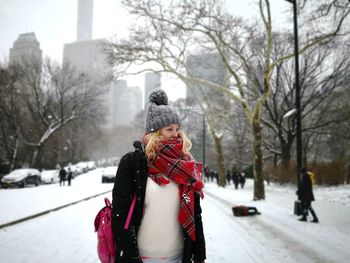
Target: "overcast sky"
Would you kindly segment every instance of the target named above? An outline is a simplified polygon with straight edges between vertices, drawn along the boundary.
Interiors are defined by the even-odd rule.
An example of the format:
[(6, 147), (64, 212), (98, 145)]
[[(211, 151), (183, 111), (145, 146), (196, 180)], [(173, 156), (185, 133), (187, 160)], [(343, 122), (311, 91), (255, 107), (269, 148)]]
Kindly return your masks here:
[[(61, 61), (64, 44), (76, 41), (77, 13), (77, 0), (0, 0), (0, 28), (1, 36), (0, 53), (1, 57), (8, 57), (9, 48), (12, 47), (13, 43), (20, 33), (35, 32), (37, 38), (45, 55), (47, 55)], [(119, 30), (124, 30), (121, 24), (125, 24), (126, 17), (123, 13), (123, 11), (118, 5), (119, 1), (113, 0), (94, 0), (94, 17), (93, 38), (100, 38), (106, 37)]]
[[(0, 0), (0, 62), (7, 61), (9, 54), (9, 50), (12, 46), (14, 41), (18, 38), (19, 34), (31, 32), (35, 32), (37, 39), (44, 54), (61, 62), (64, 43), (73, 43), (76, 39), (77, 9), (77, 0)], [(110, 36), (114, 34), (123, 34), (126, 30), (126, 26), (128, 23), (128, 17), (126, 13), (122, 8), (119, 0), (94, 0), (94, 14), (93, 39), (102, 38)], [(227, 0), (230, 9), (235, 13), (246, 17), (253, 16), (256, 11), (258, 6), (254, 3), (258, 0)], [(292, 5), (284, 0), (271, 0), (272, 15), (276, 18), (281, 17), (282, 11)], [(175, 96), (184, 96), (183, 92), (177, 92)], [(138, 85), (139, 80), (135, 79), (135, 83), (130, 83), (130, 85)], [(292, 15), (292, 9), (290, 9), (290, 15)]]

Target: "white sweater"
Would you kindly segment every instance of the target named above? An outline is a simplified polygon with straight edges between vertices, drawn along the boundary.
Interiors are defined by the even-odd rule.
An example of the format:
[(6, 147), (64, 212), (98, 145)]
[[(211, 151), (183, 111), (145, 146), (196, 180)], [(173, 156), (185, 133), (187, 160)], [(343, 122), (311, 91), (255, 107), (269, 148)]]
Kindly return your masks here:
[(137, 236), (138, 245), (141, 256), (152, 257), (169, 257), (181, 254), (183, 249), (183, 235), (181, 226), (178, 221), (178, 217), (180, 204), (178, 185), (171, 181), (170, 184), (160, 186), (150, 178), (147, 179), (144, 214)]

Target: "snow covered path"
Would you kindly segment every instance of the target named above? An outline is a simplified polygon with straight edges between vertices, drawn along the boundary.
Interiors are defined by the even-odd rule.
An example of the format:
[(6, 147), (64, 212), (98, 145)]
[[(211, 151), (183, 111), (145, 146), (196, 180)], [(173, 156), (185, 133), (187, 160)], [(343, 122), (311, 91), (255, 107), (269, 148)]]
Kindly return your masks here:
[(7, 263), (70, 263), (95, 263), (99, 262), (97, 257), (96, 244), (97, 239), (93, 227), (93, 220), (97, 212), (103, 204), (103, 197), (101, 196), (61, 210), (0, 230), (0, 239), (2, 244), (0, 248), (1, 257), (0, 262)]
[[(220, 261), (224, 262), (239, 262), (243, 257), (245, 262), (350, 262), (350, 252), (347, 245), (350, 241), (350, 210), (348, 205), (337, 202), (337, 191), (333, 195), (333, 203), (321, 198), (325, 196), (324, 189), (315, 190), (316, 198), (321, 200), (314, 202), (315, 209), (321, 221), (319, 224), (301, 222), (292, 214), (295, 197), (295, 190), (276, 186), (266, 186), (267, 201), (252, 202), (252, 185), (250, 184), (244, 189), (235, 190), (230, 187), (223, 189), (209, 183), (206, 187), (207, 197), (216, 196), (215, 199), (207, 198), (204, 212), (208, 209), (210, 216), (203, 215), (204, 218), (209, 218), (210, 222), (206, 229), (209, 228), (207, 245), (209, 254), (216, 250), (217, 246), (211, 248), (210, 239), (213, 231), (209, 229), (216, 225), (216, 231), (221, 232), (221, 235), (236, 235), (232, 238), (231, 249), (227, 248), (214, 253), (226, 253), (225, 259), (231, 258), (231, 261)], [(233, 205), (257, 206), (262, 215), (251, 217), (233, 217), (231, 209)], [(222, 210), (215, 223), (211, 221), (211, 213)], [(350, 197), (350, 190), (348, 186), (346, 192), (348, 200)], [(210, 203), (214, 203), (214, 208), (210, 212)], [(221, 239), (219, 235), (212, 240)], [(239, 254), (240, 250), (244, 254)]]
[[(350, 186), (335, 188), (316, 189), (315, 193), (317, 201), (313, 204), (320, 219), (320, 224), (299, 222), (292, 212), (295, 195), (295, 189), (273, 185), (266, 187), (266, 201), (252, 202), (252, 184), (249, 180), (245, 189), (234, 190), (231, 185), (225, 189), (219, 188), (214, 183), (207, 183), (205, 187), (205, 198), (202, 203), (204, 227), (207, 245), (207, 258), (206, 263), (238, 263), (267, 262), (271, 263), (314, 262), (350, 262), (350, 251), (347, 246), (350, 242)], [(97, 212), (103, 205), (103, 195), (19, 224), (0, 229), (0, 262), (22, 263), (52, 262), (83, 263), (98, 262), (96, 251), (96, 235), (93, 230), (93, 221)], [(43, 209), (52, 208), (69, 200), (73, 201), (86, 196), (87, 192), (91, 195), (111, 189), (113, 184), (100, 184), (100, 172), (96, 170), (74, 180), (71, 188), (60, 188), (57, 184), (23, 189), (0, 189), (0, 222), (4, 223), (18, 213), (27, 215), (30, 211), (35, 212), (41, 211), (38, 199)], [(259, 216), (249, 217), (233, 217), (231, 207), (238, 204), (256, 206), (263, 214)], [(111, 193), (104, 195), (110, 198)], [(24, 208), (25, 212), (20, 213)]]

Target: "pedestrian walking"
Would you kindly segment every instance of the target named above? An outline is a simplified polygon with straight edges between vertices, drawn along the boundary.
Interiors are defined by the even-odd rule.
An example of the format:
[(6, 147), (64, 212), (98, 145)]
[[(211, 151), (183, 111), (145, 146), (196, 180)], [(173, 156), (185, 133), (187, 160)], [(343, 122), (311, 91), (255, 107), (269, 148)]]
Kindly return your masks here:
[(205, 181), (208, 182), (209, 182), (210, 174), (210, 170), (208, 166), (209, 165), (205, 165), (204, 169)]
[(66, 170), (62, 167), (59, 173), (60, 181), (60, 186), (64, 185), (62, 186), (64, 186), (66, 180), (66, 176), (67, 174)]
[(302, 214), (302, 218), (298, 219), (301, 221), (307, 221), (308, 211), (310, 211), (313, 218), (312, 222), (318, 223), (319, 221), (317, 216), (314, 210), (311, 205), (311, 202), (315, 200), (313, 192), (313, 183), (311, 178), (311, 174), (308, 172), (306, 168), (302, 168), (300, 171), (300, 181), (297, 193), (298, 197), (298, 198), (301, 202)]
[(237, 171), (233, 171), (232, 176), (232, 180), (235, 186), (235, 189), (238, 189), (239, 181), (239, 172)]
[(227, 169), (227, 172), (226, 177), (228, 185), (230, 185), (231, 177), (230, 169)]
[(73, 174), (70, 168), (68, 168), (67, 178), (68, 182), (68, 186), (71, 186), (71, 182), (73, 175)]
[[(180, 128), (180, 119), (174, 110), (169, 106), (166, 93), (160, 89), (150, 93), (149, 99), (150, 103), (147, 111), (145, 133), (142, 142), (134, 142), (135, 151), (125, 154), (120, 160), (113, 190), (112, 212), (113, 218), (113, 229), (117, 245), (117, 257), (115, 262), (122, 263), (153, 263), (157, 262), (168, 263), (180, 262), (185, 263), (203, 263), (206, 257), (205, 241), (202, 224), (200, 200), (203, 196), (201, 176), (201, 165), (195, 162), (190, 154), (191, 142)], [(133, 197), (136, 202), (128, 229), (123, 229)]]
[(64, 187), (67, 173), (65, 169), (64, 168), (63, 166), (60, 170), (59, 175), (59, 180), (60, 178), (59, 185), (61, 186), (63, 185)]
[(239, 183), (242, 189), (244, 188), (246, 180), (245, 175), (244, 173), (239, 173)]
[(210, 178), (211, 182), (213, 182), (216, 176), (216, 174), (215, 170), (211, 169), (210, 172)]

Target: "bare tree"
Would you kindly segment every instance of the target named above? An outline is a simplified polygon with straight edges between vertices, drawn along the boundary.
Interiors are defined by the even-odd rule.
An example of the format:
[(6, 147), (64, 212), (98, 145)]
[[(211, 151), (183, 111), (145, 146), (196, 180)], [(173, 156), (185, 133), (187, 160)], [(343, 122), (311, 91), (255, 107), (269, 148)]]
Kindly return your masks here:
[(252, 136), (250, 127), (240, 107), (237, 104), (233, 109), (230, 114), (230, 121), (228, 126), (226, 130), (227, 134), (225, 137), (223, 142), (225, 151), (225, 158), (228, 164), (228, 169), (233, 167), (238, 170), (241, 171), (248, 166), (251, 165), (252, 145)]
[[(172, 73), (189, 86), (194, 83), (209, 87), (219, 93), (228, 96), (240, 104), (251, 128), (253, 136), (254, 190), (254, 200), (264, 199), (265, 195), (262, 171), (263, 167), (261, 113), (271, 91), (270, 86), (270, 79), (275, 67), (283, 61), (293, 58), (293, 52), (273, 60), (271, 56), (273, 45), (270, 5), (269, 0), (260, 0), (259, 4), (261, 20), (253, 24), (233, 16), (226, 12), (222, 2), (214, 0), (186, 1), (173, 1), (167, 6), (162, 5), (160, 1), (140, 0), (124, 0), (123, 3), (130, 13), (136, 16), (136, 24), (130, 28), (128, 39), (114, 39), (107, 50), (113, 63), (124, 68), (118, 68), (118, 73), (124, 73), (128, 70), (134, 74), (148, 70), (162, 71)], [(186, 58), (198, 50), (202, 53), (218, 53), (228, 73), (229, 88), (201, 78), (186, 75)], [(317, 43), (326, 42), (342, 31), (343, 24), (348, 15), (345, 10), (340, 18), (335, 20), (329, 27), (309, 32), (308, 37), (303, 40), (300, 51), (302, 53)], [(253, 79), (257, 56), (257, 52), (263, 54), (262, 69), (262, 75), (258, 82)], [(223, 133), (217, 129), (209, 120), (209, 127), (212, 131), (213, 138), (217, 146), (222, 145), (219, 140)], [(224, 179), (225, 175), (224, 164), (218, 161), (221, 186), (225, 185)], [(206, 111), (208, 106), (203, 99), (200, 105), (208, 120), (216, 118)], [(258, 51), (252, 47), (256, 39), (264, 40)], [(246, 92), (259, 94), (254, 101), (247, 101), (251, 96)], [(221, 113), (227, 121), (229, 115), (224, 108)], [(133, 71), (131, 65), (143, 66)], [(223, 160), (221, 152), (217, 149), (219, 158)]]
[[(334, 102), (329, 99), (334, 91), (348, 84), (349, 79), (348, 77), (350, 64), (349, 51), (344, 44), (334, 42), (314, 48), (311, 48), (301, 56), (300, 77), (302, 123), (304, 124), (302, 128), (304, 140), (304, 150), (307, 151), (310, 144), (315, 138), (317, 130), (345, 121), (345, 117), (340, 115), (334, 116), (328, 116), (329, 104)], [(294, 109), (295, 88), (292, 77), (294, 70), (294, 64), (290, 61), (285, 61), (276, 66), (276, 73), (271, 80), (271, 88), (272, 92), (270, 100), (265, 105), (266, 113), (262, 119), (263, 123), (279, 142), (278, 145), (274, 145), (274, 140), (270, 141), (265, 140), (263, 145), (271, 152), (279, 157), (284, 168), (288, 169), (292, 155), (292, 147), (296, 136), (295, 123), (296, 116), (293, 113), (290, 117), (286, 117), (290, 111)], [(275, 35), (275, 44), (273, 53), (273, 57), (279, 57), (293, 49), (288, 43), (289, 36), (284, 34)], [(305, 151), (305, 159), (308, 154)]]
[(20, 144), (20, 138), (19, 129), (17, 125), (19, 119), (21, 114), (20, 104), (18, 104), (19, 97), (18, 91), (15, 86), (15, 84), (19, 76), (18, 72), (14, 71), (13, 68), (8, 68), (1, 64), (0, 71), (0, 113), (1, 117), (0, 122), (0, 139), (1, 159), (7, 160), (7, 164), (8, 163), (11, 170), (14, 168), (16, 160), (18, 155)]
[[(12, 82), (6, 79), (5, 83), (12, 89), (12, 93), (7, 93), (5, 97), (5, 101), (1, 101), (1, 107), (4, 111), (8, 110), (8, 124), (12, 125), (9, 136), (15, 137), (21, 146), (31, 149), (31, 159), (26, 161), (32, 166), (38, 166), (38, 155), (46, 143), (56, 134), (69, 124), (79, 119), (94, 117), (98, 118), (102, 110), (98, 95), (102, 92), (99, 83), (94, 82), (83, 74), (77, 74), (75, 70), (67, 64), (61, 67), (48, 59), (43, 62), (31, 58), (29, 59), (22, 59), (20, 63), (10, 66), (16, 77)], [(12, 99), (12, 104), (10, 105), (3, 103), (8, 101)], [(13, 155), (16, 151), (16, 147), (12, 147)], [(15, 100), (10, 96), (15, 95)], [(3, 142), (7, 139), (3, 137)]]

